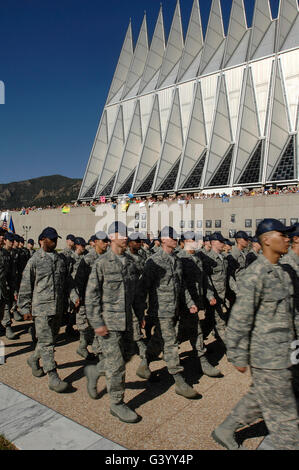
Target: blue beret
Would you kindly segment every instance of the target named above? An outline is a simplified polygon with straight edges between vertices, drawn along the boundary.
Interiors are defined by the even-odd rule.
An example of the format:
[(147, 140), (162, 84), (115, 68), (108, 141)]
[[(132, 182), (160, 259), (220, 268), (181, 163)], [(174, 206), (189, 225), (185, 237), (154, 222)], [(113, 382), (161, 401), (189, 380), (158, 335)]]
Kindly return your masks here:
[(235, 234), (234, 238), (237, 239), (241, 238), (245, 240), (249, 240), (249, 238), (248, 234), (244, 231), (239, 231)]
[(13, 241), (11, 242), (15, 241), (15, 237), (13, 233), (6, 232), (4, 236), (4, 239), (6, 240)]
[(80, 245), (85, 247), (86, 245), (86, 241), (81, 237), (76, 237), (74, 241), (75, 245)]
[(223, 243), (225, 243), (225, 239), (221, 233), (215, 233), (210, 236), (210, 241), (219, 241)]
[(51, 227), (48, 227), (44, 229), (40, 235), (40, 240), (44, 238), (48, 238), (52, 240), (54, 239), (61, 238), (58, 234), (56, 230), (55, 229)]
[(275, 231), (283, 233), (292, 232), (293, 227), (287, 227), (277, 219), (264, 219), (258, 226), (256, 232), (256, 237), (258, 237), (263, 234), (268, 232)]

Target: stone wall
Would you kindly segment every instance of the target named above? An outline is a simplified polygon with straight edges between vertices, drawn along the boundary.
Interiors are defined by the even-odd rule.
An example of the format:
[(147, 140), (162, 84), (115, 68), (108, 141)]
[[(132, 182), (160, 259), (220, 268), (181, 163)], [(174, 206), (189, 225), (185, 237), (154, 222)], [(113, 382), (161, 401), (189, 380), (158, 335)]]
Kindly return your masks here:
[[(32, 238), (36, 241), (43, 228), (50, 226), (55, 227), (62, 239), (59, 241), (58, 248), (63, 248), (65, 244), (65, 237), (70, 233), (88, 239), (98, 229), (107, 230), (109, 224), (113, 221), (113, 217), (122, 218), (127, 217), (127, 223), (134, 228), (135, 215), (137, 211), (140, 216), (140, 227), (135, 229), (146, 233), (147, 230), (141, 227), (141, 217), (142, 213), (146, 214), (147, 222), (155, 218), (156, 222), (151, 227), (153, 233), (157, 232), (159, 224), (165, 225), (166, 219), (157, 216), (157, 211), (161, 209), (164, 216), (169, 206), (172, 212), (169, 222), (175, 224), (173, 220), (173, 214), (178, 215), (177, 219), (185, 220), (185, 230), (190, 230), (189, 224), (190, 219), (195, 221), (195, 231), (203, 230), (203, 235), (207, 232), (221, 231), (224, 236), (228, 238), (230, 230), (242, 230), (251, 231), (254, 236), (256, 225), (256, 221), (267, 217), (281, 219), (286, 219), (286, 225), (290, 224), (292, 218), (299, 219), (299, 193), (282, 195), (247, 197), (237, 197), (229, 199), (229, 203), (224, 203), (219, 199), (200, 200), (196, 203), (202, 205), (203, 211), (202, 220), (203, 218), (202, 229), (197, 227), (197, 220), (202, 218), (198, 215), (193, 215), (196, 204), (192, 202), (189, 208), (190, 214), (185, 216), (180, 212), (181, 208), (177, 202), (171, 204), (156, 204), (150, 208), (141, 208), (136, 204), (132, 204), (127, 213), (123, 213), (118, 205), (119, 214), (109, 206), (100, 206), (95, 214), (89, 207), (72, 208), (70, 214), (62, 214), (60, 210), (56, 209), (31, 212), (27, 215), (11, 212), (16, 232), (26, 238), (26, 231), (24, 227), (32, 227), (27, 232), (27, 239)], [(245, 219), (251, 220), (252, 227), (245, 226)], [(215, 220), (220, 221), (221, 227), (215, 227)], [(206, 227), (206, 222), (211, 220), (211, 227)], [(235, 222), (230, 221), (234, 214)], [(102, 211), (101, 216), (98, 211)]]

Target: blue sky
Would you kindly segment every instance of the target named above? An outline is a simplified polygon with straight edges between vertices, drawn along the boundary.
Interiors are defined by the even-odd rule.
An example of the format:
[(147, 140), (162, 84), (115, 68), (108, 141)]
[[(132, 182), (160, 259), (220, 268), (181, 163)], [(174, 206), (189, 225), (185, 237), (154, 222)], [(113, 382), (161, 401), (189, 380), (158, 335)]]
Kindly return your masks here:
[[(130, 18), (132, 22), (134, 42), (136, 42), (145, 10), (147, 14), (149, 37), (151, 39), (160, 5), (160, 0), (56, 0), (8, 0), (0, 3), (0, 79), (5, 83), (6, 97), (5, 105), (0, 105), (0, 184), (48, 175), (59, 174), (70, 177), (83, 178), (85, 169)], [(162, 4), (166, 31), (168, 36), (176, 0), (164, 0)], [(186, 33), (193, 0), (181, 0), (183, 27)], [(200, 0), (201, 11), (204, 31), (207, 23), (211, 0)], [(221, 0), (226, 30), (232, 0)], [(249, 27), (251, 25), (254, 0), (244, 0), (247, 11)], [(279, 0), (271, 0), (273, 16), (277, 16)]]

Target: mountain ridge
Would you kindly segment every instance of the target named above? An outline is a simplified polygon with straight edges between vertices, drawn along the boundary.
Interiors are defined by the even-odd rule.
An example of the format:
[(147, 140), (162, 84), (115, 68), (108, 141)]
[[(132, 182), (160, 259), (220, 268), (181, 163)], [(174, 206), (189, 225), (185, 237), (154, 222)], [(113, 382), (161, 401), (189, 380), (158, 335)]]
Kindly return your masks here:
[(22, 181), (0, 184), (0, 210), (25, 208), (34, 206), (39, 207), (60, 205), (64, 203), (69, 203), (73, 200), (77, 199), (81, 185), (82, 180), (77, 178), (71, 178), (60, 175), (49, 175)]

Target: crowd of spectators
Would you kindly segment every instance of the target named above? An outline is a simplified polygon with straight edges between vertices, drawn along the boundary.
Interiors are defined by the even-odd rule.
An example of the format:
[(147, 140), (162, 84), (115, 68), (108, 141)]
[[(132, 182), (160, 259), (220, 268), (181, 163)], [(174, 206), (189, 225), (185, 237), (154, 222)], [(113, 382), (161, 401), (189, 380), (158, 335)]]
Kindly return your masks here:
[(147, 204), (150, 208), (154, 203), (176, 201), (180, 204), (187, 204), (193, 200), (215, 199), (213, 198), (221, 199), (225, 202), (229, 202), (230, 199), (236, 197), (251, 197), (268, 196), (295, 193), (299, 193), (299, 184), (297, 185), (279, 187), (275, 185), (269, 187), (263, 186), (259, 188), (247, 189), (236, 189), (229, 193), (223, 192), (215, 192), (187, 193), (183, 194), (175, 193), (167, 193), (159, 195), (155, 195), (140, 197), (131, 195), (127, 195), (116, 197), (109, 197), (101, 196), (98, 200), (86, 201), (75, 201), (58, 205), (49, 204), (45, 206), (41, 207), (34, 206), (11, 209), (12, 212), (19, 212), (20, 215), (28, 215), (30, 212), (43, 210), (58, 209), (64, 210), (79, 207), (89, 207), (93, 212), (96, 208), (99, 204), (108, 204), (116, 208), (118, 204), (123, 204), (127, 202), (139, 204)]

